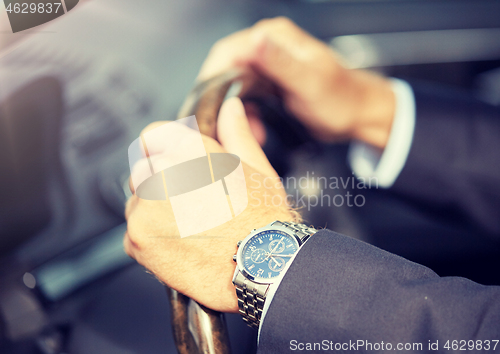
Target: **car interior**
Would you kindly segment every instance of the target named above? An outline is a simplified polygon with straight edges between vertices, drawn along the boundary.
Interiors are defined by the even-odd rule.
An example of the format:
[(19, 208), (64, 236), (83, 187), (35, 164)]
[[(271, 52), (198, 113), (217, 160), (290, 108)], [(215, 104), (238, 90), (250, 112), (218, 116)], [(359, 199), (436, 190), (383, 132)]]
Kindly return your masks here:
[[(483, 100), (498, 105), (500, 101), (500, 2), (490, 0), (301, 0), (209, 0), (164, 1), (94, 0), (76, 5), (72, 11), (0, 48), (0, 353), (87, 354), (176, 353), (171, 312), (165, 287), (151, 274), (124, 253), (122, 241), (126, 228), (123, 208), (129, 195), (127, 147), (147, 124), (159, 120), (174, 120), (207, 54), (217, 40), (267, 17), (285, 16), (332, 47), (352, 69), (370, 69), (392, 77), (468, 91)], [(317, 206), (300, 211), (307, 222), (346, 234), (427, 266), (443, 276), (462, 276), (483, 284), (500, 284), (499, 260), (500, 242), (487, 234), (475, 233), (474, 237), (454, 219), (429, 214), (380, 188), (364, 190), (366, 204), (361, 208)], [(285, 110), (278, 97), (256, 99), (269, 133), (264, 150), (280, 175), (311, 178), (307, 171), (315, 171), (316, 176), (354, 177), (346, 161), (348, 143), (326, 145), (313, 141)], [(238, 314), (225, 314), (231, 353), (256, 353), (257, 332), (247, 327)], [(318, 193), (315, 183), (286, 192), (297, 196)], [(327, 193), (358, 193), (349, 184), (342, 190)], [(13, 34), (2, 32), (0, 37)]]

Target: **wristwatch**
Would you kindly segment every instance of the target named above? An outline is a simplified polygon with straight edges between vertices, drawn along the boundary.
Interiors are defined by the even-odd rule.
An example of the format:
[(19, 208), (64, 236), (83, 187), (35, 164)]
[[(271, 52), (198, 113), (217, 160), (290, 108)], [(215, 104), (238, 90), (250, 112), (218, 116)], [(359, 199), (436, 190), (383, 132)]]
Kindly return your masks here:
[(287, 263), (309, 237), (314, 234), (317, 230), (304, 224), (276, 221), (265, 226), (254, 230), (242, 241), (237, 242), (238, 250), (233, 259), (237, 264), (232, 281), (236, 288), (239, 311), (245, 321), (250, 327), (258, 328), (269, 288), (277, 279)]

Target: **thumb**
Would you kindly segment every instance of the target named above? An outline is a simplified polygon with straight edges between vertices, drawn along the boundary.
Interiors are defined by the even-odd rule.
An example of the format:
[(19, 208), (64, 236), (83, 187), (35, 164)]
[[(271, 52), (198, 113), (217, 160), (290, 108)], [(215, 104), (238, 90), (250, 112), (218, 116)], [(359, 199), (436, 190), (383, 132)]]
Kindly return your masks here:
[(250, 128), (245, 112), (244, 107), (240, 99), (235, 96), (226, 100), (222, 106), (219, 114), (217, 126), (217, 135), (220, 142), (227, 152), (237, 155), (243, 161), (258, 171), (267, 176), (274, 177), (278, 176), (276, 172), (268, 160), (260, 145), (255, 138)]

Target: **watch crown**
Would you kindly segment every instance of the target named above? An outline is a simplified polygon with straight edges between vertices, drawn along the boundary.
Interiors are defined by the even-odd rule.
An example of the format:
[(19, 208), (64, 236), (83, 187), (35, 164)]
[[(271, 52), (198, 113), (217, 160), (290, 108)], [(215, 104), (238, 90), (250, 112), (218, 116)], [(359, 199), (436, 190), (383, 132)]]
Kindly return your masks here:
[(236, 254), (232, 256), (234, 257), (232, 258), (234, 262), (237, 262), (237, 255)]
[(256, 228), (252, 229), (252, 232), (255, 232), (256, 230)]
[(237, 242), (237, 247), (239, 247), (241, 245), (242, 241), (243, 240), (241, 240)]

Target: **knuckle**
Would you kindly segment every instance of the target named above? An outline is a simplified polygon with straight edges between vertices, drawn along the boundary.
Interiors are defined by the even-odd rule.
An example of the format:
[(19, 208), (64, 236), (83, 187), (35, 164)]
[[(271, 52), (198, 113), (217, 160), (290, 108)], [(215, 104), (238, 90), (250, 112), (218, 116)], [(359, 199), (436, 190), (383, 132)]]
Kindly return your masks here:
[(126, 250), (128, 249), (129, 251), (133, 253), (133, 251), (139, 251), (144, 248), (143, 247), (143, 241), (141, 237), (137, 237), (138, 233), (134, 231), (134, 227), (131, 227), (130, 223), (129, 221), (129, 226), (125, 237), (124, 244), (126, 244)]
[(128, 220), (130, 217), (132, 213), (137, 206), (140, 200), (140, 198), (139, 198), (134, 194), (133, 196), (128, 199), (125, 205), (125, 218)]
[(267, 19), (262, 19), (258, 21), (254, 24), (253, 28), (264, 28), (268, 26), (269, 26), (269, 22), (273, 19), (265, 18)]
[(123, 239), (123, 244), (124, 250), (127, 255), (131, 257), (134, 257), (134, 250), (135, 246), (131, 239), (130, 238), (130, 233), (126, 232)]
[(130, 241), (129, 243), (126, 233), (123, 239), (123, 247), (125, 252), (128, 256), (132, 257), (132, 252), (130, 246)]
[(287, 28), (295, 25), (294, 24), (289, 18), (283, 16), (279, 16), (279, 17), (264, 19), (258, 21), (254, 26), (256, 28), (260, 30), (267, 31), (271, 31), (276, 29), (277, 28)]
[(274, 17), (276, 18), (272, 19), (277, 26), (286, 27), (290, 27), (294, 25), (293, 21), (288, 18), (283, 16), (278, 16), (280, 17)]
[(148, 132), (149, 131), (153, 130), (158, 127), (167, 123), (169, 122), (167, 121), (156, 121), (149, 124), (142, 130), (140, 135), (142, 135)]
[(216, 41), (212, 46), (209, 54), (213, 55), (217, 53), (224, 53), (226, 50), (226, 48), (228, 45), (229, 40), (227, 36)]
[(263, 20), (259, 20), (252, 28), (252, 32), (260, 32), (266, 35), (268, 35), (273, 32), (276, 26), (276, 24), (273, 19), (261, 19)]

